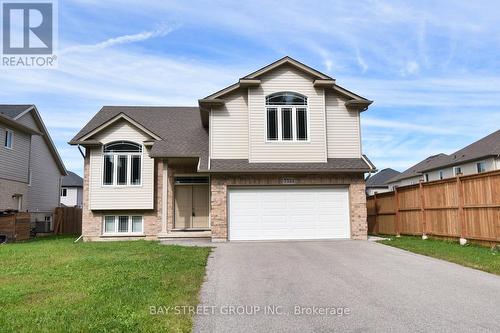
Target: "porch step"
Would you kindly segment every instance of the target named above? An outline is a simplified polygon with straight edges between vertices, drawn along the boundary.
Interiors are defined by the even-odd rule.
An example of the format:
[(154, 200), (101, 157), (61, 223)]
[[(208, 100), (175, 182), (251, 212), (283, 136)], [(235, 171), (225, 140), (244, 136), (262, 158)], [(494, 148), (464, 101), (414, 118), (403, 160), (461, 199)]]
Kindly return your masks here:
[(211, 232), (212, 231), (209, 230), (205, 231), (172, 231), (166, 234), (162, 235), (161, 234), (158, 238), (161, 240), (168, 239), (179, 239), (186, 238), (184, 239), (202, 238), (211, 239)]

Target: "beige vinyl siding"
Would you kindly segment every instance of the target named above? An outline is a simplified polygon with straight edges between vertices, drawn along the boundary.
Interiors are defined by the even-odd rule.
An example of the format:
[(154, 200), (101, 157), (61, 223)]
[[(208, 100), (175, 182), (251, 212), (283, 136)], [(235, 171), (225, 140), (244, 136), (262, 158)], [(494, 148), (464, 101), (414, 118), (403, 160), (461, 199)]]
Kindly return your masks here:
[(210, 130), (211, 146), (211, 159), (248, 159), (248, 98), (246, 90), (240, 90), (235, 93), (231, 94), (225, 97), (225, 106), (212, 109), (210, 114), (211, 120)]
[(7, 127), (2, 123), (0, 123), (0, 159), (1, 163), (0, 172), (0, 178), (3, 179), (27, 183), (29, 179), (29, 167), (30, 145), (31, 136), (13, 129), (13, 149), (9, 149), (5, 147), (5, 132)]
[(361, 145), (360, 139), (359, 116), (359, 112), (355, 111), (348, 111), (344, 104), (346, 100), (339, 97), (335, 92), (326, 90), (325, 94), (326, 100), (327, 138), (327, 144), (328, 158), (359, 158), (361, 155), (360, 149)]
[[(250, 138), (249, 143), (249, 162), (325, 162), (327, 158), (326, 145), (324, 95), (323, 89), (313, 88), (313, 78), (296, 69), (289, 66), (282, 66), (260, 77), (261, 83), (260, 87), (249, 88), (248, 93)], [(309, 142), (266, 142), (266, 114), (265, 97), (270, 94), (282, 91), (288, 91), (300, 93), (308, 97)]]
[[(89, 194), (90, 209), (95, 210), (153, 209), (154, 160), (149, 157), (149, 151), (143, 147), (142, 182), (141, 186), (102, 186), (103, 166), (103, 159), (102, 148), (98, 148), (90, 149), (90, 183)], [(90, 139), (99, 141), (105, 144), (115, 141), (121, 141), (123, 140), (135, 142), (141, 144), (150, 137), (139, 129), (125, 120), (119, 120), (95, 135)]]
[[(32, 176), (31, 177), (31, 184), (28, 191), (28, 200), (27, 207), (30, 212), (45, 212), (49, 213), (53, 212), (54, 208), (59, 206), (60, 198), (60, 183), (62, 175), (51, 151), (44, 137), (40, 135), (33, 135), (31, 145), (31, 155), (30, 164)], [(18, 119), (19, 122), (36, 130), (43, 131), (38, 126), (31, 112), (29, 112)]]

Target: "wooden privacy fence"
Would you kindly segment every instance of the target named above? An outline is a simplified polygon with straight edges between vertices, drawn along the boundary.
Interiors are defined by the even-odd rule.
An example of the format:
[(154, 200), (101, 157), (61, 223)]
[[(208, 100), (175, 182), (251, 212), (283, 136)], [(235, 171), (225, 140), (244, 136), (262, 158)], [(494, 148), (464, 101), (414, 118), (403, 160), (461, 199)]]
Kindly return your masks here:
[(30, 239), (31, 227), (31, 217), (29, 213), (20, 212), (2, 216), (0, 216), (0, 235), (5, 235), (8, 241), (17, 241), (26, 240)]
[(463, 238), (473, 240), (493, 242), (500, 242), (500, 170), (484, 173), (464, 176), (400, 187), (391, 192), (377, 194), (367, 197), (368, 229), (369, 233), (395, 235), (401, 234), (416, 235), (433, 235), (437, 236)]
[(58, 235), (67, 234), (76, 234), (80, 235), (82, 231), (82, 209), (77, 207), (57, 207), (54, 212), (54, 234)]

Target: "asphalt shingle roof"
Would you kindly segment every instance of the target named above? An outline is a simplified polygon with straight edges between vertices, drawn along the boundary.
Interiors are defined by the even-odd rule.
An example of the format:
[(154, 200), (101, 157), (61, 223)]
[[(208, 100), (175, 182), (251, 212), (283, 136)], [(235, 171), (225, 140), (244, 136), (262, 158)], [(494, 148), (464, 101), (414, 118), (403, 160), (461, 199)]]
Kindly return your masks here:
[(500, 129), (483, 138), (449, 155), (447, 159), (440, 159), (424, 167), (421, 171), (426, 171), (462, 163), (479, 159), (490, 156), (500, 156)]
[(137, 106), (104, 106), (80, 131), (71, 141), (77, 141), (98, 127), (119, 115), (124, 114), (143, 126), (158, 136), (163, 140), (154, 143), (151, 152), (151, 157), (200, 157), (206, 166), (208, 158), (208, 130), (203, 127), (200, 116), (198, 107), (159, 107)]
[(441, 153), (439, 154), (427, 157), (426, 159), (412, 166), (398, 175), (392, 178), (387, 181), (389, 183), (398, 181), (404, 179), (420, 176), (423, 169), (432, 165), (436, 165), (442, 161), (448, 161), (448, 155)]
[(1, 105), (0, 106), (0, 114), (3, 114), (11, 118), (15, 118), (16, 117), (20, 114), (33, 106), (33, 105), (26, 104), (20, 105), (11, 105), (3, 104)]
[(366, 180), (366, 187), (374, 187), (387, 186), (387, 181), (388, 181), (394, 177), (399, 176), (400, 172), (390, 168), (386, 168), (373, 175)]
[(287, 172), (337, 172), (348, 171), (367, 172), (370, 170), (370, 166), (361, 158), (329, 158), (326, 163), (251, 163), (246, 159), (212, 159), (210, 162), (210, 172), (268, 172), (272, 171)]
[(78, 141), (92, 131), (120, 114), (124, 114), (158, 136), (163, 139), (154, 143), (151, 149), (150, 156), (155, 157), (200, 157), (200, 171), (209, 171), (213, 172), (222, 171), (256, 172), (264, 171), (343, 171), (366, 172), (370, 170), (370, 165), (361, 158), (329, 159), (327, 163), (250, 163), (246, 160), (210, 160), (210, 170), (208, 170), (208, 151), (209, 141), (208, 130), (202, 124), (198, 107), (153, 107), (131, 106), (104, 106), (79, 132), (71, 141)]
[(83, 187), (83, 178), (73, 172), (69, 171), (67, 171), (68, 175), (64, 176), (62, 179), (62, 186), (67, 187)]

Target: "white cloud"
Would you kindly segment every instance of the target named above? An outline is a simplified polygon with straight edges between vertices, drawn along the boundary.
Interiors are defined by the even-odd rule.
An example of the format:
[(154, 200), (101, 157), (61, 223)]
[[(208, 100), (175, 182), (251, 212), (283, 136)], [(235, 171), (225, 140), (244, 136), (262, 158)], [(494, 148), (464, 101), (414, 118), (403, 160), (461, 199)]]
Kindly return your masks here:
[(163, 26), (157, 29), (149, 31), (144, 31), (139, 33), (120, 36), (108, 39), (104, 41), (95, 44), (87, 45), (79, 45), (68, 47), (60, 51), (60, 55), (64, 56), (69, 53), (74, 52), (91, 52), (104, 49), (110, 47), (118, 45), (126, 44), (143, 41), (153, 38), (165, 36), (175, 29), (172, 27)]
[(401, 70), (401, 74), (404, 76), (409, 75), (413, 75), (417, 73), (419, 71), (420, 67), (418, 63), (414, 61), (408, 61), (405, 65), (403, 69)]
[(412, 120), (409, 119), (405, 122), (392, 120), (388, 120), (373, 118), (363, 117), (363, 125), (367, 127), (383, 128), (387, 129), (400, 130), (410, 130), (414, 132), (434, 134), (454, 134), (459, 135), (462, 131), (453, 129), (446, 127), (436, 127), (428, 124), (422, 125), (414, 124)]

